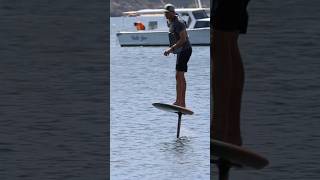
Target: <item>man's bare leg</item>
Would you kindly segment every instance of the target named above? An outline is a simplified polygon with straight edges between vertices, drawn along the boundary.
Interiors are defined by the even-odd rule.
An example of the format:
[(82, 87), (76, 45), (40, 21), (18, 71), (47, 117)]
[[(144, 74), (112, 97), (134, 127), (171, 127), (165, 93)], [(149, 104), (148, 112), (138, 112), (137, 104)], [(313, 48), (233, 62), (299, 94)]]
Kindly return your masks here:
[(244, 83), (244, 69), (241, 57), (239, 48), (238, 47), (238, 34), (239, 33), (235, 32), (232, 34), (232, 38), (231, 55), (233, 60), (232, 63), (232, 83), (230, 103), (231, 107), (230, 112), (230, 118), (234, 120), (234, 127), (232, 131), (230, 131), (229, 135), (229, 139), (232, 139), (238, 145), (242, 145), (241, 133), (240, 128), (240, 122), (241, 102)]
[(230, 85), (232, 78), (231, 71), (232, 73), (231, 65), (232, 61), (228, 46), (227, 36), (224, 32), (218, 31), (214, 31), (213, 36), (213, 51), (211, 55), (213, 59), (213, 71), (210, 73), (213, 73), (212, 77), (213, 77), (212, 83), (213, 85), (213, 118), (214, 118), (211, 124), (211, 134), (213, 139), (217, 139), (222, 141), (226, 141), (228, 135), (229, 125), (228, 119), (229, 119), (230, 95)]
[[(236, 99), (241, 93), (232, 89), (240, 90), (238, 88), (234, 88), (234, 83), (240, 79), (234, 78), (238, 73), (234, 74), (233, 71), (238, 71), (237, 67), (239, 63), (233, 63), (238, 60), (233, 58), (238, 56), (232, 56), (234, 48), (234, 32), (213, 31), (213, 47), (211, 55), (213, 59), (213, 67), (212, 76), (213, 80), (211, 81), (213, 89), (213, 112), (211, 126), (211, 138), (235, 144), (239, 145), (241, 144), (240, 125), (240, 112), (235, 112), (240, 106), (239, 104), (233, 105), (235, 103), (240, 103), (239, 100), (235, 101), (232, 99), (236, 96), (231, 94), (237, 94)], [(241, 101), (241, 94), (240, 99)]]
[(176, 102), (173, 104), (176, 105), (180, 106), (185, 107), (185, 102), (186, 86), (186, 81), (184, 76), (184, 72), (182, 71), (176, 71)]

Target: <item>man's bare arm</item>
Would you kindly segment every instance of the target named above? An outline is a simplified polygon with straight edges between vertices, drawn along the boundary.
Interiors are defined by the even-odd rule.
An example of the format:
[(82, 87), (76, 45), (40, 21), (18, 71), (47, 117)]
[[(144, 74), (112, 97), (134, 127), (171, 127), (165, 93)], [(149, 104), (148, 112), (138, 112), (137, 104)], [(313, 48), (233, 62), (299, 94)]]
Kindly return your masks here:
[(183, 45), (187, 40), (187, 34), (186, 30), (184, 30), (179, 33), (180, 39), (175, 43), (177, 44), (175, 44), (170, 48), (174, 48), (171, 50), (176, 49), (182, 47)]

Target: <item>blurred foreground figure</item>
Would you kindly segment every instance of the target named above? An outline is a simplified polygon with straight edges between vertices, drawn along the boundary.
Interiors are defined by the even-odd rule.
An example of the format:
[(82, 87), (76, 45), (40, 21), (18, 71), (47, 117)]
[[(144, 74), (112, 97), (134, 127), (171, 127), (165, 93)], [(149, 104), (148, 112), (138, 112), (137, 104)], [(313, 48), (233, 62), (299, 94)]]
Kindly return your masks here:
[(248, 15), (246, 9), (249, 0), (212, 0), (211, 3), (211, 65), (212, 69), (211, 72), (211, 85), (212, 89), (211, 102), (211, 129), (211, 139), (214, 139), (238, 145), (242, 145), (242, 142), (240, 128), (240, 118), (241, 100), (244, 83), (244, 69), (238, 45), (238, 38), (239, 34), (246, 33), (248, 21)]

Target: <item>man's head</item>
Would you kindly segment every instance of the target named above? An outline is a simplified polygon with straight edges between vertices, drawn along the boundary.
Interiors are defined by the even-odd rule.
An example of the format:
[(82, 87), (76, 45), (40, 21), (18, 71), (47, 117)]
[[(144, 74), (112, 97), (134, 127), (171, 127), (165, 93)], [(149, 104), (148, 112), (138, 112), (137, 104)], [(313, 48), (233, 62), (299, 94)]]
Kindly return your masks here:
[(166, 17), (168, 19), (173, 19), (175, 17), (176, 13), (175, 14), (175, 9), (174, 5), (170, 4), (166, 4), (164, 7), (165, 18)]

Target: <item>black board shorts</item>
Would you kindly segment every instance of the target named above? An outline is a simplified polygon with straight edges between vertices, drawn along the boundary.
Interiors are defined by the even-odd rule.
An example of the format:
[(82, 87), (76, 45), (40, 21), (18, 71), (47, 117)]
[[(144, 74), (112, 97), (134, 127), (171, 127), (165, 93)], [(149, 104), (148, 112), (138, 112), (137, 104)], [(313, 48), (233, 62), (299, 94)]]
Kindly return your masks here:
[(177, 53), (176, 67), (176, 71), (178, 71), (187, 72), (188, 68), (187, 64), (191, 56), (192, 52), (192, 48), (190, 47), (188, 47), (188, 48), (181, 51), (182, 52)]
[(239, 33), (245, 34), (247, 31), (248, 19), (247, 6), (249, 2), (249, 0), (213, 0), (211, 7), (212, 11), (211, 12), (211, 16), (213, 21), (211, 21), (213, 29), (215, 30), (228, 31), (239, 31)]

